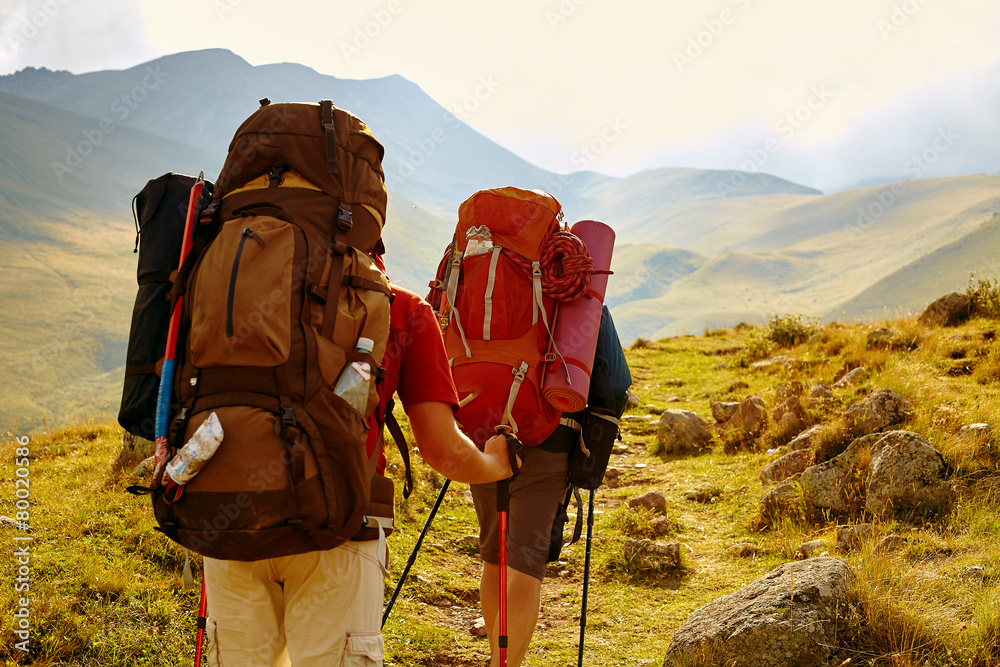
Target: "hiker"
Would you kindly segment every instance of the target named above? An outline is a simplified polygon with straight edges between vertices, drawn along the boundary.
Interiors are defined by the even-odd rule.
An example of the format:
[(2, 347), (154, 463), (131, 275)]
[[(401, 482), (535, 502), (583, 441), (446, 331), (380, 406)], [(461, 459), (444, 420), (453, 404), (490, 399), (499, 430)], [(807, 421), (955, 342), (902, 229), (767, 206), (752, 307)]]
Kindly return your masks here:
[[(297, 667), (340, 664), (381, 665), (383, 646), (380, 625), (383, 597), (383, 568), (388, 556), (378, 552), (379, 540), (350, 542), (334, 549), (260, 561), (242, 562), (204, 558), (210, 619), (209, 629), (218, 652), (217, 664), (230, 667), (293, 665)], [(380, 389), (385, 399), (397, 392), (408, 415), (416, 443), (426, 462), (453, 481), (483, 483), (511, 476), (505, 438), (490, 438), (483, 453), (458, 430), (452, 414), (459, 406), (434, 312), (422, 298), (394, 284), (389, 339), (383, 363), (387, 376)], [(369, 451), (376, 445), (376, 429), (370, 430)]]

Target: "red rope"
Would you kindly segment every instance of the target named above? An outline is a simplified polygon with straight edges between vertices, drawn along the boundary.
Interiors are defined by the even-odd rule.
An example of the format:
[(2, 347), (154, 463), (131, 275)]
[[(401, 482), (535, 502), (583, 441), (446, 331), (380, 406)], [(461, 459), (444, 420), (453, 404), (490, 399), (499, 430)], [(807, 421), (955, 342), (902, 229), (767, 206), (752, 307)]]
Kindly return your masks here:
[[(593, 272), (593, 260), (586, 246), (581, 239), (567, 230), (559, 229), (550, 235), (542, 251), (540, 262), (542, 290), (545, 295), (560, 301), (570, 301), (583, 295), (589, 288)], [(507, 256), (517, 265), (530, 276), (532, 271), (531, 262), (517, 253), (510, 252)]]

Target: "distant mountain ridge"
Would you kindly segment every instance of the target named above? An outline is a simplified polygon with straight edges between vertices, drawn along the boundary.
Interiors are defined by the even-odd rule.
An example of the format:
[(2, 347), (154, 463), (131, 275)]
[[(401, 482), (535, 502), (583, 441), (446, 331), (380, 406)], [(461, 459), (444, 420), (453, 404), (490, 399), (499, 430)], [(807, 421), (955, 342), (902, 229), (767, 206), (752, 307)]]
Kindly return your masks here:
[(546, 189), (561, 201), (568, 221), (599, 219), (615, 228), (617, 239), (607, 299), (623, 340), (691, 333), (790, 312), (849, 319), (916, 307), (946, 291), (963, 288), (972, 269), (982, 278), (1000, 274), (994, 240), (1000, 204), (1000, 176), (978, 174), (886, 184), (829, 194), (767, 174), (677, 167), (647, 170), (622, 179), (590, 171), (558, 175), (536, 167), (478, 133), (399, 75), (365, 81), (337, 79), (291, 63), (255, 67), (228, 51), (213, 49), (172, 55), (125, 70), (75, 74), (30, 68), (0, 78), (0, 268), (0, 328), (12, 343), (0, 352), (0, 371), (8, 381), (0, 393), (0, 424), (40, 424), (43, 417), (116, 410), (135, 283), (134, 228), (128, 206), (145, 181), (168, 171), (217, 175), (235, 129), (266, 95), (276, 101), (329, 99), (363, 117), (385, 146), (389, 209), (384, 234), (390, 278), (422, 295), (453, 232), (458, 204), (477, 189), (507, 185)]

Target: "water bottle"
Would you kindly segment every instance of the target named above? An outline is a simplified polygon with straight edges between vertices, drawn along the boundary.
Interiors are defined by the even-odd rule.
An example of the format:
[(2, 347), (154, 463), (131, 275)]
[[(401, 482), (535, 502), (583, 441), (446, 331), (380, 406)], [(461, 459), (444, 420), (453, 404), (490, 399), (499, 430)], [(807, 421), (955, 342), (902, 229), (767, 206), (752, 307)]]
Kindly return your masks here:
[[(364, 414), (367, 405), (372, 374), (370, 364), (366, 361), (356, 361), (346, 365), (334, 386), (334, 392), (343, 399), (360, 413)], [(371, 339), (360, 337), (357, 342), (356, 351), (363, 354), (370, 354), (374, 344)]]

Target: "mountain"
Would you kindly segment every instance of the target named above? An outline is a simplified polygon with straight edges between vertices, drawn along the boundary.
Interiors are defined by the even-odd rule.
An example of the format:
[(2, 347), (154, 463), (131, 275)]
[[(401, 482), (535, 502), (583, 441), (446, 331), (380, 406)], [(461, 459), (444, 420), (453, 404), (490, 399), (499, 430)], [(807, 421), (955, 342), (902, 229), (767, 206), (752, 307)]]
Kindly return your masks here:
[(227, 50), (206, 50), (172, 55), (125, 70), (75, 74), (30, 68), (0, 78), (0, 267), (0, 327), (7, 343), (0, 353), (0, 425), (35, 426), (45, 418), (116, 410), (135, 283), (134, 227), (129, 202), (147, 180), (168, 171), (217, 175), (235, 129), (266, 95), (276, 101), (330, 99), (364, 118), (386, 147), (385, 167), (390, 194), (385, 238), (389, 274), (397, 283), (423, 294), (452, 233), (458, 204), (478, 189), (508, 185), (545, 189), (561, 200), (568, 224), (581, 219), (600, 219), (616, 229), (617, 241), (607, 298), (623, 341), (690, 333), (792, 312), (847, 320), (881, 315), (885, 307), (915, 309), (945, 291), (964, 288), (972, 269), (982, 278), (1000, 275), (993, 239), (1000, 210), (1000, 176), (979, 174), (881, 184), (828, 194), (767, 174), (676, 167), (648, 170), (623, 178), (588, 171), (557, 175), (534, 166), (476, 132), (410, 82), (398, 76), (363, 81), (338, 79), (292, 63), (253, 67)]

